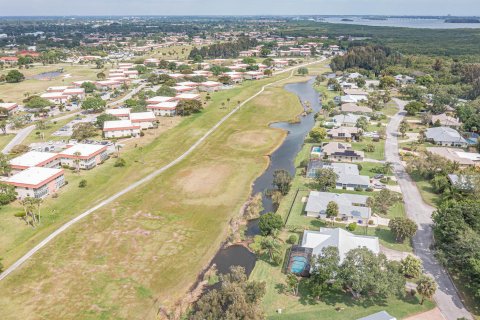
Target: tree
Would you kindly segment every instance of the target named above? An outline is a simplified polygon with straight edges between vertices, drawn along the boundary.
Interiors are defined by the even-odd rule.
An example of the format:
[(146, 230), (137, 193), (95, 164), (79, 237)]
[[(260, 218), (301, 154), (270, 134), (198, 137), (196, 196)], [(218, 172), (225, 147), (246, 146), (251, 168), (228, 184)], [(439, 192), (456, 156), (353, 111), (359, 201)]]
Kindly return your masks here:
[(220, 288), (211, 290), (202, 296), (195, 304), (193, 308), (193, 312), (189, 319), (192, 320), (203, 320), (207, 319), (212, 320), (229, 320), (233, 319), (258, 320), (264, 319), (264, 315), (260, 303), (266, 291), (265, 282), (249, 281), (244, 268), (237, 266), (232, 266), (228, 274), (224, 275), (220, 275)]
[(325, 139), (326, 135), (327, 137), (327, 132), (325, 128), (321, 127), (314, 127), (309, 133), (309, 137), (314, 141), (312, 142), (318, 143)]
[(0, 120), (0, 129), (2, 132), (2, 134), (6, 135), (7, 128), (7, 124), (8, 124), (6, 120)]
[(105, 73), (101, 72), (96, 75), (99, 80), (103, 80), (107, 78), (106, 77)]
[(360, 117), (357, 121), (355, 126), (363, 131), (367, 131), (368, 129), (368, 120), (364, 117)]
[(166, 85), (162, 85), (157, 91), (156, 94), (160, 96), (174, 97), (176, 94), (176, 90)]
[(14, 186), (1, 182), (0, 183), (0, 205), (6, 205), (12, 202), (17, 199), (17, 194)]
[(87, 181), (86, 179), (82, 179), (79, 183), (78, 187), (81, 188), (85, 188), (87, 185)]
[(422, 272), (422, 264), (421, 260), (417, 258), (412, 255), (408, 255), (407, 257), (401, 260), (401, 270), (403, 274), (407, 277), (412, 278), (416, 278), (420, 276)]
[(20, 201), (20, 205), (21, 204), (24, 210), (22, 213), (15, 214), (15, 216), (22, 218), (26, 223), (30, 225), (34, 228), (41, 222), (40, 218), (41, 214), (40, 208), (41, 208), (42, 199), (38, 198), (26, 197)]
[(391, 162), (388, 161), (383, 164), (382, 169), (383, 173), (389, 175), (387, 174), (392, 174), (393, 172), (394, 167), (392, 162)]
[(0, 153), (0, 175), (8, 176), (11, 172), (12, 170), (11, 165), (9, 161), (10, 160), (8, 156), (2, 153)]
[(98, 134), (97, 127), (91, 123), (86, 122), (84, 123), (78, 123), (73, 126), (72, 136), (72, 139), (75, 139), (81, 141), (89, 138), (94, 137)]
[(46, 108), (52, 105), (52, 104), (49, 100), (42, 98), (38, 96), (30, 96), (24, 106), (30, 109), (41, 109)]
[(414, 221), (408, 218), (396, 217), (389, 221), (388, 227), (389, 227), (395, 236), (397, 242), (402, 242), (406, 239), (411, 239), (415, 234), (418, 228)]
[(201, 101), (195, 100), (182, 100), (178, 103), (177, 108), (177, 113), (183, 116), (187, 116), (193, 113), (198, 113), (202, 111), (203, 109)]
[(272, 235), (275, 231), (280, 230), (283, 226), (283, 221), (281, 216), (273, 212), (269, 212), (261, 216), (259, 220), (259, 225), (260, 233), (265, 236)]
[(81, 83), (81, 89), (82, 87), (85, 91), (85, 93), (90, 93), (94, 92), (96, 88), (95, 84), (89, 81), (88, 81)]
[(96, 117), (95, 125), (99, 128), (103, 128), (105, 121), (110, 121), (119, 120), (119, 118), (111, 114), (107, 114), (105, 113), (100, 115)]
[(273, 75), (273, 71), (271, 69), (267, 69), (265, 70), (264, 71), (264, 75), (269, 77)]
[(332, 246), (323, 248), (320, 254), (312, 257), (310, 277), (307, 281), (307, 285), (310, 295), (315, 299), (320, 299), (322, 295), (328, 292), (330, 288), (330, 283), (336, 284), (335, 280), (339, 272), (340, 256), (337, 248)]
[(327, 168), (322, 168), (318, 170), (317, 171), (315, 177), (316, 188), (321, 191), (326, 191), (332, 188), (335, 188), (337, 179), (338, 179), (338, 175), (335, 173), (333, 169)]
[(327, 204), (326, 213), (326, 217), (332, 220), (332, 226), (333, 224), (334, 219), (338, 216), (339, 212), (339, 207), (337, 203), (333, 201), (331, 201)]
[(298, 277), (294, 274), (292, 273), (288, 273), (286, 277), (286, 281), (288, 288), (292, 291), (293, 295), (295, 295), (296, 296), (298, 292), (298, 287), (300, 282)]
[(423, 304), (426, 298), (428, 299), (432, 298), (435, 293), (437, 289), (437, 285), (433, 278), (429, 277), (431, 276), (423, 275), (417, 282), (417, 291), (422, 297), (420, 304), (424, 305)]
[(393, 87), (395, 86), (396, 82), (395, 78), (391, 76), (383, 76), (380, 80), (380, 85), (379, 83), (380, 88), (384, 88), (382, 89)]
[(73, 161), (75, 165), (75, 171), (78, 173), (80, 170), (80, 164), (81, 160), (80, 159), (81, 153), (78, 151), (77, 151), (73, 153), (74, 158), (75, 157)]
[(373, 197), (371, 197), (372, 201), (373, 199), (372, 210), (376, 213), (384, 215), (387, 215), (390, 208), (397, 202), (401, 200), (401, 196), (397, 193), (393, 191), (387, 189), (383, 189), (378, 192), (374, 193)]
[(368, 152), (370, 153), (375, 152), (376, 147), (375, 146), (373, 143), (368, 143), (368, 145), (367, 143), (363, 149), (363, 151)]
[(297, 73), (300, 75), (304, 76), (309, 74), (309, 72), (308, 68), (304, 67), (300, 67), (299, 69), (298, 67)]
[(25, 77), (22, 73), (17, 70), (10, 70), (5, 77), (5, 81), (8, 83), (18, 83), (24, 80), (25, 78)]
[(289, 192), (291, 184), (292, 178), (288, 171), (284, 170), (275, 170), (273, 176), (273, 186), (277, 188), (281, 193), (282, 195), (286, 195)]
[(408, 115), (412, 116), (417, 115), (415, 114), (421, 111), (421, 110), (425, 108), (425, 106), (422, 102), (416, 101), (411, 101), (404, 107), (407, 112)]
[(260, 213), (263, 209), (262, 197), (262, 193), (260, 192), (256, 194), (255, 194), (246, 205), (244, 215), (247, 220), (256, 219), (259, 215)]
[(281, 245), (277, 239), (271, 236), (267, 236), (262, 238), (261, 243), (260, 241), (261, 254), (265, 254), (268, 255), (270, 263), (279, 264), (280, 264), (281, 260)]
[(228, 85), (232, 83), (232, 80), (230, 76), (226, 75), (223, 75), (218, 77), (218, 81), (222, 83), (223, 84), (224, 84)]
[(407, 122), (404, 119), (400, 124), (399, 129), (400, 134), (401, 132), (402, 137), (405, 137), (406, 132), (409, 130), (409, 126)]
[(400, 294), (404, 292), (405, 283), (405, 279), (401, 273), (399, 263), (395, 261), (388, 261), (384, 254), (376, 255), (365, 247), (349, 250), (345, 256), (338, 275), (338, 279), (346, 290), (352, 293), (353, 297), (385, 297)]
[(87, 110), (91, 112), (97, 113), (102, 111), (104, 110), (106, 106), (106, 102), (100, 98), (98, 97), (88, 97), (83, 101), (82, 105), (82, 109)]

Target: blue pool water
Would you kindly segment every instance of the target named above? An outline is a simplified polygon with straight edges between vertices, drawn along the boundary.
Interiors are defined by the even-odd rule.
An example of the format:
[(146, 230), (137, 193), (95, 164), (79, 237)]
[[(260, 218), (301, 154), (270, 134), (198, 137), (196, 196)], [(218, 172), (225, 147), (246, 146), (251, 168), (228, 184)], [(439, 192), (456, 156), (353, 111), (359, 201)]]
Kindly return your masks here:
[(316, 152), (317, 153), (321, 152), (321, 147), (313, 147), (312, 150), (312, 152)]
[(301, 256), (297, 256), (292, 258), (293, 260), (290, 270), (293, 273), (302, 273), (304, 270), (307, 264), (307, 260), (305, 257)]

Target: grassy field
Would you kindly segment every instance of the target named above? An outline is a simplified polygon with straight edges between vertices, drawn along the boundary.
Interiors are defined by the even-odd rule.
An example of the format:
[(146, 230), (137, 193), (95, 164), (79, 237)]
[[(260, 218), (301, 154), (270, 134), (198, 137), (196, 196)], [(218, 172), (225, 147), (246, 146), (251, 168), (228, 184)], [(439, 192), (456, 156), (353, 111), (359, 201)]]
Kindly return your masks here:
[[(26, 80), (19, 83), (4, 83), (0, 84), (0, 98), (7, 102), (14, 102), (21, 103), (27, 93), (31, 95), (43, 93), (49, 86), (57, 86), (68, 85), (75, 81), (86, 80), (97, 80), (96, 75), (103, 70), (103, 72), (108, 72), (103, 69), (97, 69), (92, 65), (73, 65), (61, 63), (62, 64), (49, 65), (45, 66), (37, 65), (29, 69), (23, 69), (19, 71), (24, 73), (28, 80)], [(28, 79), (28, 77), (46, 72), (51, 72), (59, 69), (64, 68), (64, 73), (51, 80), (44, 80)], [(72, 77), (65, 78), (68, 73)], [(109, 68), (110, 64), (104, 67)]]
[[(5, 293), (0, 299), (2, 317), (6, 319), (17, 318), (57, 317), (90, 319), (107, 318), (153, 318), (159, 306), (170, 309), (185, 293), (226, 236), (228, 221), (237, 214), (250, 192), (249, 185), (267, 166), (267, 156), (282, 140), (286, 132), (268, 128), (268, 123), (275, 120), (288, 120), (294, 118), (301, 110), (297, 97), (283, 90), (283, 83), (270, 88), (243, 108), (223, 125), (193, 153), (182, 162), (143, 186), (120, 198), (115, 203), (99, 210), (58, 238), (28, 261), (23, 267), (0, 284), (0, 290)], [(123, 187), (174, 159), (216, 123), (229, 110), (221, 108), (221, 102), (243, 100), (255, 93), (264, 84), (287, 76), (287, 74), (260, 81), (247, 82), (240, 87), (212, 95), (212, 101), (202, 113), (185, 119), (176, 127), (153, 139), (152, 143), (143, 145), (121, 154), (128, 161), (125, 168), (114, 168), (112, 159), (90, 172), (68, 175), (69, 185), (62, 190), (58, 199), (49, 199), (44, 205), (44, 226), (38, 230), (29, 229), (13, 217), (14, 207), (0, 213), (8, 223), (1, 237), (1, 251), (6, 266), (63, 222)], [(78, 189), (78, 181), (82, 178), (88, 179), (88, 188)], [(27, 307), (19, 315), (19, 305)], [(295, 77), (292, 81), (301, 81), (304, 77)]]
[[(410, 315), (426, 311), (432, 309), (434, 306), (433, 302), (427, 301), (422, 305), (419, 304), (419, 298), (410, 296), (401, 298), (393, 297), (384, 300), (372, 301), (360, 301), (352, 299), (349, 295), (340, 293), (324, 296), (321, 301), (313, 301), (305, 296), (305, 290), (304, 286), (300, 285), (300, 296), (294, 296), (286, 290), (285, 275), (281, 271), (279, 267), (275, 267), (263, 260), (258, 260), (250, 278), (266, 282), (266, 294), (263, 300), (263, 305), (268, 319), (299, 319), (303, 320), (324, 319), (356, 319), (380, 311), (385, 310), (398, 319), (402, 319)], [(277, 313), (277, 309), (282, 309), (282, 314)]]
[(372, 144), (375, 146), (375, 150), (372, 152), (366, 152), (364, 151), (366, 159), (367, 158), (369, 158), (377, 160), (384, 160), (385, 156), (384, 150), (385, 148), (385, 141), (381, 140), (377, 142), (372, 141), (372, 138), (363, 138), (361, 142), (352, 142), (351, 144), (353, 149), (356, 150), (363, 151), (363, 150), (367, 144)]
[(14, 135), (15, 134), (1, 134), (0, 137), (0, 150), (1, 150), (13, 139)]

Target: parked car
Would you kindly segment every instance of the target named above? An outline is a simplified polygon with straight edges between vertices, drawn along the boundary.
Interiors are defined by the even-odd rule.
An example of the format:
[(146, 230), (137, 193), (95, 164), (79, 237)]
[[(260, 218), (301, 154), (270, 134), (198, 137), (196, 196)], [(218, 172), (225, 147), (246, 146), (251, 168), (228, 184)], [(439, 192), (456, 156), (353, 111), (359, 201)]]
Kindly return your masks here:
[(386, 185), (380, 183), (376, 183), (375, 185), (374, 183), (374, 188), (377, 189), (385, 189), (386, 187)]
[(374, 179), (383, 179), (385, 177), (384, 174), (376, 174), (374, 177)]

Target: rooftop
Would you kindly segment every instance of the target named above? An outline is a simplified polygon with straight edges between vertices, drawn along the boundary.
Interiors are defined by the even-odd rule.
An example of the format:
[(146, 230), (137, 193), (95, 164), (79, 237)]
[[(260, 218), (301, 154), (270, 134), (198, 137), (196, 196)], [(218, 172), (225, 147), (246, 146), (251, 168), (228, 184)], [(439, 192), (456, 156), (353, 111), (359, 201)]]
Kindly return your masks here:
[(14, 167), (32, 167), (36, 166), (41, 165), (45, 162), (48, 162), (52, 160), (57, 157), (57, 153), (41, 152), (35, 151), (31, 151), (12, 159), (8, 162)]
[(79, 157), (84, 157), (91, 156), (104, 150), (106, 150), (106, 146), (102, 145), (86, 144), (76, 144), (59, 153), (60, 155), (75, 156), (75, 153), (78, 152), (80, 153)]
[(63, 174), (63, 170), (61, 169), (48, 168), (38, 167), (31, 167), (12, 176), (5, 181), (9, 183), (18, 186), (39, 187), (51, 180)]

